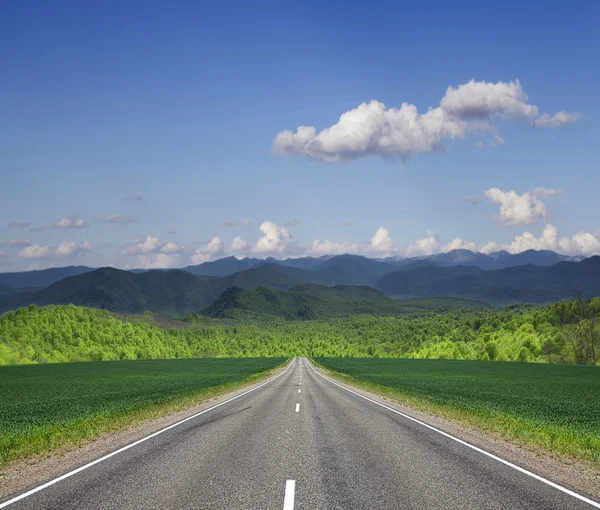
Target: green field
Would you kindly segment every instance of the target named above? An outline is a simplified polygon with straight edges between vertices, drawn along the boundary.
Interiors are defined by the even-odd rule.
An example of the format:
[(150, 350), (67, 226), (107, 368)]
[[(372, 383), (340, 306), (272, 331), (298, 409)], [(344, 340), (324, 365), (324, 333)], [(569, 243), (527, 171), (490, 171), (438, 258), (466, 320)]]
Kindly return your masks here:
[(11, 366), (0, 367), (0, 465), (9, 460), (46, 451), (58, 447), (71, 445), (102, 432), (115, 429), (138, 420), (155, 416), (166, 410), (175, 409), (221, 391), (235, 387), (236, 383), (253, 379), (285, 362), (283, 358), (222, 359), (153, 360)]
[(600, 367), (477, 361), (386, 359), (315, 358), (316, 362), (326, 368), (347, 376), (373, 389), (395, 396), (404, 401), (454, 418), (458, 418), (488, 430), (492, 430), (526, 443), (538, 445), (559, 453), (568, 454), (600, 463)]

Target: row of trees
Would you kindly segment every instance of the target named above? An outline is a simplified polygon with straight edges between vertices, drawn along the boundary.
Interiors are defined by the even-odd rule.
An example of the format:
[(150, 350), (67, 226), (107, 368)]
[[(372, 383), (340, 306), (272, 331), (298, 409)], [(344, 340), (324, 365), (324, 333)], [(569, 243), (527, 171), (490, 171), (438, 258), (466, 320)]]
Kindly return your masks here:
[(357, 316), (314, 321), (287, 321), (280, 319), (263, 320), (258, 316), (239, 322), (198, 319), (180, 323), (182, 327), (166, 329), (143, 317), (126, 321), (118, 320), (105, 311), (68, 305), (24, 308), (0, 316), (0, 364), (61, 362), (129, 359), (256, 356), (379, 357), (443, 358), (512, 361), (538, 361), (587, 364), (600, 364), (600, 298), (589, 301), (578, 299), (541, 308), (529, 305), (515, 306), (497, 310), (450, 310), (426, 313), (410, 317), (385, 317)]

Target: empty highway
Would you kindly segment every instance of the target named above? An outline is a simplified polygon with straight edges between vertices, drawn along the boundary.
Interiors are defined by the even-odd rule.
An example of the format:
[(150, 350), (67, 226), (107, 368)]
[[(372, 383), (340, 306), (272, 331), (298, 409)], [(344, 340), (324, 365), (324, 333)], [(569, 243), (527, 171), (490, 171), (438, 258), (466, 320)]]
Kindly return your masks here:
[(348, 391), (316, 373), (306, 359), (295, 359), (281, 375), (271, 381), (136, 444), (62, 479), (0, 503), (0, 507), (13, 510), (172, 509), (308, 509), (459, 509), (560, 510), (600, 508), (597, 504), (564, 491), (394, 411)]

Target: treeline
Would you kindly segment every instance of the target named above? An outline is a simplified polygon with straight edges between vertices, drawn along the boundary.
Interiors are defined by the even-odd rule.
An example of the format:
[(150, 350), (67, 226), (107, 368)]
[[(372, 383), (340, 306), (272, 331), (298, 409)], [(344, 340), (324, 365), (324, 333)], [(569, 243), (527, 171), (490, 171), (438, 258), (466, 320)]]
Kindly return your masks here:
[(496, 310), (452, 310), (425, 313), (417, 316), (387, 317), (359, 316), (310, 321), (287, 321), (275, 318), (265, 321), (258, 315), (245, 315), (244, 321), (230, 322), (190, 316), (186, 320), (176, 322), (179, 327), (165, 328), (143, 317), (129, 317), (125, 320), (118, 320), (105, 311), (73, 306), (31, 306), (3, 314), (0, 318), (0, 364), (36, 363), (130, 359), (255, 356), (260, 357), (308, 356), (313, 357), (404, 357), (596, 364), (600, 363), (600, 299), (580, 300), (556, 303), (543, 308), (530, 305), (519, 305)]

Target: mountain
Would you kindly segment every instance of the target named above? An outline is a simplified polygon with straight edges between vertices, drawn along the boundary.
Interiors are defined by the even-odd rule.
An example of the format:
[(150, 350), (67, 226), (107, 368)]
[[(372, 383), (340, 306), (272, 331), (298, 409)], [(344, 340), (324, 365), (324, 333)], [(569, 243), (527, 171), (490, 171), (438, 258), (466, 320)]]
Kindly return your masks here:
[(393, 257), (382, 259), (382, 261), (399, 268), (413, 264), (416, 262), (427, 261), (439, 266), (448, 267), (460, 265), (467, 266), (476, 266), (485, 270), (501, 269), (514, 266), (530, 264), (541, 266), (549, 266), (565, 261), (580, 261), (581, 258), (563, 255), (547, 250), (529, 250), (516, 254), (512, 254), (506, 251), (500, 251), (489, 254), (486, 254), (463, 249), (458, 249), (447, 252), (431, 255), (408, 258), (399, 258)]
[(380, 277), (388, 273), (392, 272), (397, 269), (391, 264), (362, 256), (345, 254), (332, 257), (319, 263), (312, 269), (317, 281), (326, 284), (367, 285), (371, 285), (377, 281)]
[(250, 269), (258, 264), (263, 262), (261, 259), (249, 258), (238, 259), (234, 256), (230, 256), (225, 258), (196, 265), (188, 266), (182, 269), (184, 270), (197, 275), (212, 276), (227, 276), (235, 273), (239, 271)]
[(290, 320), (306, 320), (354, 315), (397, 315), (421, 312), (445, 307), (475, 308), (486, 307), (484, 303), (452, 298), (433, 298), (421, 300), (392, 300), (377, 290), (363, 286), (345, 286), (341, 285), (330, 287), (308, 284), (300, 284), (288, 290), (277, 290), (260, 286), (252, 290), (244, 290), (238, 287), (229, 288), (211, 305), (201, 312), (205, 315), (218, 318), (231, 317), (239, 317), (239, 312), (281, 317)]
[(472, 266), (439, 267), (434, 266), (417, 268), (407, 271), (399, 271), (383, 276), (377, 283), (375, 287), (390, 296), (399, 297), (451, 296), (479, 300), (498, 305), (503, 305), (521, 302), (541, 303), (574, 298), (579, 292), (585, 297), (600, 295), (600, 255), (577, 262), (563, 262), (550, 266), (538, 266), (531, 264), (490, 271), (484, 271)]
[(82, 266), (66, 266), (68, 267), (53, 268), (41, 270), (7, 273), (0, 273), (0, 285), (5, 285), (16, 289), (33, 288), (43, 288), (67, 277), (83, 274), (94, 270), (93, 268)]
[(257, 267), (220, 278), (219, 277), (195, 275), (187, 271), (179, 270), (153, 270), (137, 273), (110, 268), (102, 268), (79, 275), (66, 278), (35, 292), (25, 292), (0, 296), (0, 312), (32, 304), (42, 305), (53, 304), (74, 304), (125, 313), (139, 313), (149, 311), (168, 316), (181, 316), (191, 312), (197, 312), (208, 306), (222, 294), (225, 289), (236, 286), (245, 289), (252, 289), (262, 286), (284, 289), (291, 287), (301, 281), (311, 281), (313, 275), (300, 269), (273, 264), (263, 263)]

